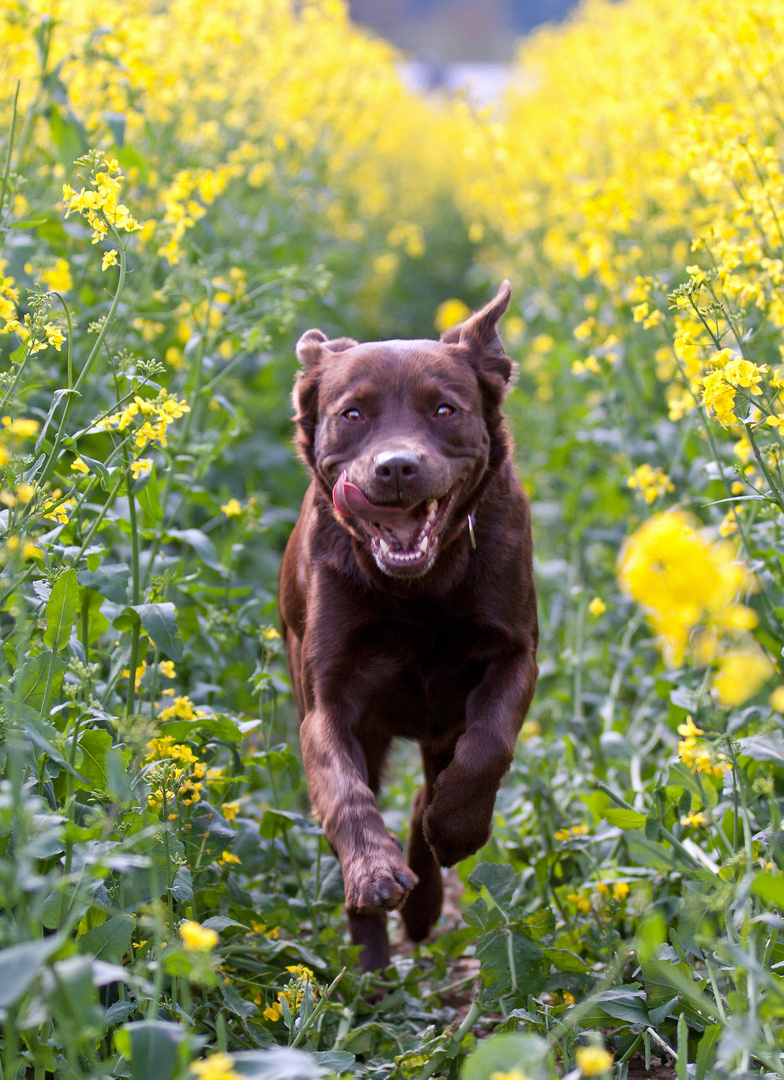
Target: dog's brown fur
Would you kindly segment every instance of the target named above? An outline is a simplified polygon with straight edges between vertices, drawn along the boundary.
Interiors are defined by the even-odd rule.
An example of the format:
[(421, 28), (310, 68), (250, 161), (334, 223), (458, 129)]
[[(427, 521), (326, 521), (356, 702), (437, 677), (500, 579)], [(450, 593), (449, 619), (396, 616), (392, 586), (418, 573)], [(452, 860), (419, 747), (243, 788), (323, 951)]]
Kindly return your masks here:
[[(313, 808), (342, 866), (352, 939), (364, 946), (360, 959), (365, 971), (384, 967), (389, 961), (385, 911), (399, 906), (408, 935), (422, 941), (438, 918), (442, 902), (441, 866), (450, 866), (478, 850), (489, 838), (497, 789), (512, 760), (516, 739), (534, 692), (538, 633), (528, 501), (514, 473), (501, 405), (512, 370), (496, 328), (508, 305), (510, 289), (505, 281), (494, 301), (437, 341), (396, 341), (361, 344), (345, 338), (329, 342), (319, 330), (309, 330), (298, 343), (301, 370), (294, 389), (298, 450), (313, 478), (283, 558), (280, 607), (294, 694), (300, 714), (303, 759)], [(388, 833), (375, 803), (383, 762), (394, 736), (419, 740), (425, 779), (414, 802), (406, 861), (396, 840)], [(344, 481), (356, 504), (381, 511), (403, 506), (401, 534), (407, 535), (437, 498), (440, 534), (427, 551), (428, 565), (389, 565), (377, 547), (380, 535), (407, 543), (360, 516), (343, 516), (335, 487)]]

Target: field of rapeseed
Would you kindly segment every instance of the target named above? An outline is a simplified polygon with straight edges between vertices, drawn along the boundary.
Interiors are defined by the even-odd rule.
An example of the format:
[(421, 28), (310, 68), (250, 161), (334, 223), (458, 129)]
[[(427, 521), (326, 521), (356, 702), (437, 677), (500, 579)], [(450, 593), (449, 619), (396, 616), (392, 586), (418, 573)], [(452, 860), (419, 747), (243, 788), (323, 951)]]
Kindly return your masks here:
[[(784, 4), (779, 0), (589, 0), (567, 26), (537, 32), (519, 51), (527, 77), (496, 112), (410, 98), (399, 84), (392, 50), (352, 27), (339, 0), (217, 1), (0, 1), (0, 770), (0, 1077), (163, 1080), (352, 1076), (382, 1080), (553, 1080), (558, 1076), (784, 1077), (784, 671), (784, 403)], [(399, 941), (386, 974), (360, 977), (344, 934), (340, 868), (310, 819), (275, 614), (276, 565), (306, 483), (289, 442), (294, 340), (310, 325), (360, 338), (432, 336), (485, 300), (504, 275), (516, 289), (503, 337), (521, 372), (507, 405), (534, 514), (543, 639), (539, 689), (499, 802), (492, 842), (449, 877), (450, 905), (437, 939), (414, 950)], [(402, 831), (417, 769), (402, 747), (383, 805), (390, 828)]]

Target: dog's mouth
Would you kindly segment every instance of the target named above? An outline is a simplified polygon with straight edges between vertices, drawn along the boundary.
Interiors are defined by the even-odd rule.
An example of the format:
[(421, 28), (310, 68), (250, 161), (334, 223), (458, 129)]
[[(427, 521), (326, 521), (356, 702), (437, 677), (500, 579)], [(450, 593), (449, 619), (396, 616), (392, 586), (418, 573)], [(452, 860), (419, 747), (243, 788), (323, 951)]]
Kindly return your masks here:
[(356, 519), (368, 535), (373, 556), (380, 569), (395, 576), (417, 576), (426, 572), (432, 567), (437, 555), (442, 532), (463, 482), (458, 482), (443, 496), (408, 505), (371, 503), (360, 489), (348, 480), (344, 470), (333, 488), (333, 503), (343, 517)]

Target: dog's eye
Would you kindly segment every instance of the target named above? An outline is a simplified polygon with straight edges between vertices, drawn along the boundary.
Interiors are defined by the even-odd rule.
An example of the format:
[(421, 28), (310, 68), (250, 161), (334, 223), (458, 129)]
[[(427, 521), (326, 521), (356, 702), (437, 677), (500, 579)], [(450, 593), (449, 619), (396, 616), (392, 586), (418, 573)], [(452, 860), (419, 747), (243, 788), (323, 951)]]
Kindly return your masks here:
[(442, 404), (435, 410), (435, 416), (441, 418), (447, 418), (455, 414), (456, 409), (450, 405), (446, 404)]
[(342, 416), (348, 420), (353, 421), (358, 421), (362, 420), (362, 416), (358, 409), (355, 408), (351, 408), (343, 412)]

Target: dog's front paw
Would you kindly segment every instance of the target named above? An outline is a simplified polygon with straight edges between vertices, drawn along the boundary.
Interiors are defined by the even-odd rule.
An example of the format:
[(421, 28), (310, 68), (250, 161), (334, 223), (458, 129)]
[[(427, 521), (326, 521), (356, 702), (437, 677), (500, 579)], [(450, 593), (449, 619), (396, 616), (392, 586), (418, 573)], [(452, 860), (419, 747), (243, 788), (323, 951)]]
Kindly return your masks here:
[(491, 798), (478, 796), (457, 799), (455, 792), (445, 786), (436, 790), (432, 801), (423, 818), (424, 835), (440, 866), (449, 867), (475, 853), (488, 842), (492, 828), (492, 814), (495, 800), (493, 791)]
[(343, 869), (347, 911), (358, 913), (394, 909), (400, 906), (418, 881), (417, 877), (398, 854), (384, 850), (374, 850), (354, 857)]

